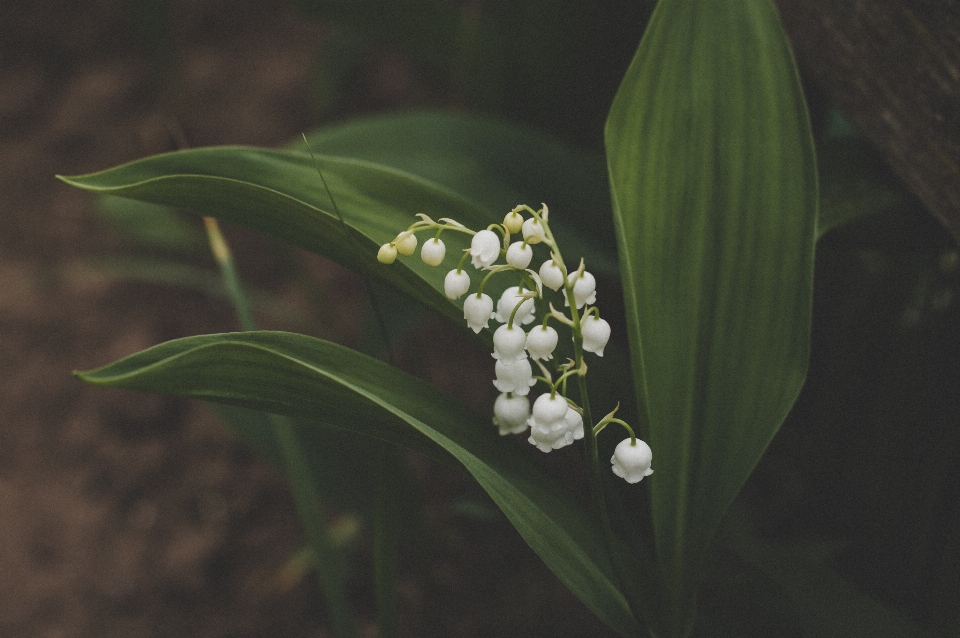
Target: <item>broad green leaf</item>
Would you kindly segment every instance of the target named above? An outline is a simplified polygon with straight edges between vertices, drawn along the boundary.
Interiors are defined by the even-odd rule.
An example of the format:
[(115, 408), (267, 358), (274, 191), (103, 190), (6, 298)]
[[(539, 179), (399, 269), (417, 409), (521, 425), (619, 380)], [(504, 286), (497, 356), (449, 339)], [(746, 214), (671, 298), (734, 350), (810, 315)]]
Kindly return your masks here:
[[(415, 213), (425, 213), (436, 219), (449, 216), (477, 230), (501, 219), (508, 208), (526, 200), (538, 205), (540, 196), (558, 192), (557, 235), (571, 247), (571, 257), (585, 256), (595, 272), (616, 272), (608, 249), (587, 233), (564, 229), (563, 201), (581, 183), (597, 182), (589, 162), (535, 134), (502, 124), (478, 124), (482, 120), (454, 119), (446, 122), (446, 144), (455, 139), (458, 153), (437, 141), (415, 145), (416, 133), (434, 121), (376, 120), (369, 131), (362, 124), (331, 137), (336, 143), (320, 136), (320, 146), (330, 144), (343, 152), (373, 155), (369, 146), (379, 140), (389, 149), (407, 148), (406, 154), (383, 152), (384, 163), (318, 154), (317, 161), (347, 228), (341, 222), (317, 172), (313, 159), (303, 150), (292, 152), (237, 147), (205, 148), (156, 156), (90, 175), (60, 178), (65, 182), (97, 193), (174, 206), (243, 225), (331, 258), (366, 275), (381, 278), (458, 323), (462, 323), (462, 302), (450, 302), (442, 293), (443, 277), (468, 242), (465, 234), (448, 232), (442, 236), (447, 245), (446, 267), (430, 268), (413, 256), (386, 267), (376, 262), (377, 248), (415, 221)], [(505, 134), (516, 138), (518, 145), (526, 147), (527, 170), (551, 186), (536, 190), (522, 179), (493, 171), (494, 158), (501, 153), (519, 152), (519, 147), (495, 141)], [(427, 160), (437, 150), (445, 160), (442, 164), (457, 169), (441, 171)], [(570, 215), (585, 228), (598, 227), (575, 208)], [(580, 211), (592, 209), (590, 197), (580, 196), (574, 200)], [(495, 295), (509, 284), (502, 278), (491, 282), (490, 292)], [(474, 172), (485, 188), (470, 191)], [(523, 171), (523, 166), (504, 158), (511, 170)], [(402, 169), (424, 170), (426, 179)], [(494, 201), (511, 203), (504, 207), (495, 207)]]
[(656, 472), (649, 482), (658, 559), (665, 577), (667, 604), (658, 634), (677, 637), (689, 631), (693, 601), (704, 557), (720, 520), (794, 402), (805, 377), (808, 358), (817, 189), (814, 155), (804, 100), (789, 47), (770, 0), (661, 0), (612, 106), (605, 133), (633, 368), (639, 401), (648, 420), (643, 429), (654, 452)]
[[(449, 215), (472, 227), (483, 227), (492, 221), (492, 213), (435, 184), (391, 168), (358, 160), (321, 156), (316, 158), (347, 226), (337, 217), (311, 158), (307, 154), (240, 147), (216, 147), (158, 155), (90, 175), (60, 178), (65, 182), (91, 191), (182, 208), (252, 228), (335, 260), (362, 273), (380, 278), (407, 292), (452, 320), (462, 321), (461, 306), (447, 300), (441, 289), (446, 269), (428, 267), (418, 258), (402, 259), (387, 267), (376, 261), (377, 248), (415, 221), (415, 213), (424, 212), (435, 219)], [(458, 254), (468, 243), (466, 234), (448, 233), (443, 236), (450, 254)]]
[[(556, 234), (561, 246), (570, 246), (574, 241), (594, 273), (617, 275), (615, 254), (605, 247), (613, 245), (614, 236), (611, 219), (608, 181), (602, 163), (530, 128), (491, 118), (440, 112), (420, 112), (364, 119), (316, 131), (308, 135), (309, 144), (315, 152), (365, 160), (417, 175), (456, 193), (488, 210), (507, 211), (519, 203), (535, 206), (546, 201), (558, 225)], [(594, 242), (583, 247), (579, 237), (589, 237)], [(290, 146), (291, 150), (304, 150), (300, 140)]]
[(613, 579), (597, 523), (585, 514), (571, 497), (533, 467), (517, 446), (498, 437), (490, 423), (433, 387), (390, 366), (340, 346), (301, 335), (268, 331), (192, 337), (164, 343), (92, 372), (78, 373), (83, 380), (100, 385), (192, 397), (309, 419), (411, 448), (434, 458), (464, 467), (485, 489), (535, 551), (556, 574), (599, 617), (622, 635), (638, 635), (639, 629)]

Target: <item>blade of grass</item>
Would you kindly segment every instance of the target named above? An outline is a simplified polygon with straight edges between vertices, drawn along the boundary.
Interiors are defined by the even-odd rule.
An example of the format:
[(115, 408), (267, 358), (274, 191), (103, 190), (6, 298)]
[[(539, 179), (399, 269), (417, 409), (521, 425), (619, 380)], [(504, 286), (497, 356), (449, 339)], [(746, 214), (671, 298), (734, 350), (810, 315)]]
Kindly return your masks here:
[(252, 331), (257, 329), (248, 300), (243, 290), (233, 262), (232, 254), (227, 243), (220, 230), (217, 220), (211, 217), (203, 217), (205, 227), (211, 251), (219, 268), (231, 300), (237, 313), (239, 320), (244, 331)]

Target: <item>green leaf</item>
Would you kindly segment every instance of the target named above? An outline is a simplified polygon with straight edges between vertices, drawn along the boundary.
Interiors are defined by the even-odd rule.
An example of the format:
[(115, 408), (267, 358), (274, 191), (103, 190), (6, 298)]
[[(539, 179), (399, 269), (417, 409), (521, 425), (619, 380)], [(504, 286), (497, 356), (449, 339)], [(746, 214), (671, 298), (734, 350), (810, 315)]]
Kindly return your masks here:
[[(349, 233), (334, 212), (313, 161), (307, 154), (238, 147), (215, 147), (158, 155), (90, 175), (60, 178), (65, 182), (90, 191), (183, 208), (252, 228), (332, 259), (358, 271), (388, 281), (454, 321), (462, 321), (462, 307), (446, 299), (441, 290), (445, 269), (426, 266), (419, 258), (403, 259), (387, 267), (376, 261), (377, 249), (414, 221), (414, 213), (422, 212), (434, 217), (452, 216), (470, 227), (482, 227), (491, 222), (491, 213), (435, 184), (391, 168), (357, 160), (319, 156), (317, 160), (347, 225)], [(448, 253), (455, 254), (468, 245), (467, 236), (460, 233), (446, 233)]]
[(808, 358), (817, 191), (814, 153), (803, 96), (790, 51), (773, 6), (768, 0), (661, 0), (612, 106), (605, 133), (633, 368), (639, 401), (649, 422), (643, 428), (654, 453), (656, 473), (650, 479), (656, 545), (668, 599), (658, 634), (680, 636), (689, 630), (695, 593), (705, 555), (719, 521), (787, 414), (805, 378)]
[(304, 418), (402, 445), (437, 459), (462, 466), (480, 483), (536, 552), (557, 575), (599, 617), (622, 635), (636, 635), (639, 630), (624, 598), (614, 584), (597, 523), (585, 514), (570, 496), (533, 467), (518, 447), (498, 437), (488, 418), (482, 418), (428, 384), (380, 362), (350, 350), (303, 335), (269, 332), (249, 332), (186, 338), (161, 344), (95, 371), (77, 374), (84, 380), (95, 384), (193, 397)]
[[(607, 176), (602, 163), (530, 128), (491, 118), (439, 112), (423, 112), (364, 119), (317, 131), (307, 136), (313, 150), (326, 154), (361, 159), (416, 175), (455, 192), (487, 210), (505, 212), (521, 202), (534, 206), (546, 201), (558, 223), (555, 235), (563, 247), (576, 244), (594, 273), (618, 275), (615, 257), (611, 250), (602, 247), (613, 245), (614, 235), (609, 213), (610, 201)], [(303, 142), (293, 142), (290, 150), (302, 150)], [(593, 241), (583, 247), (582, 236)]]
[[(615, 264), (602, 236), (596, 237), (595, 211), (605, 200), (597, 195), (598, 172), (592, 163), (545, 137), (513, 125), (479, 119), (435, 114), (371, 120), (313, 136), (317, 147), (355, 155), (356, 159), (322, 154), (316, 158), (349, 231), (345, 230), (318, 175), (314, 161), (303, 149), (296, 152), (234, 147), (197, 149), (155, 156), (90, 175), (60, 178), (65, 182), (93, 192), (183, 208), (258, 230), (339, 262), (363, 274), (382, 279), (461, 325), (463, 302), (451, 302), (442, 293), (443, 277), (469, 242), (465, 234), (446, 232), (447, 268), (431, 268), (413, 256), (386, 267), (375, 260), (377, 249), (415, 221), (415, 213), (425, 213), (436, 219), (449, 216), (475, 230), (502, 220), (504, 213), (518, 203), (556, 200), (558, 237), (573, 249), (573, 257), (585, 256), (594, 272), (616, 273)], [(496, 295), (507, 285), (501, 278), (491, 282), (490, 293)], [(575, 223), (564, 225), (564, 214)], [(441, 134), (427, 133), (435, 126)]]

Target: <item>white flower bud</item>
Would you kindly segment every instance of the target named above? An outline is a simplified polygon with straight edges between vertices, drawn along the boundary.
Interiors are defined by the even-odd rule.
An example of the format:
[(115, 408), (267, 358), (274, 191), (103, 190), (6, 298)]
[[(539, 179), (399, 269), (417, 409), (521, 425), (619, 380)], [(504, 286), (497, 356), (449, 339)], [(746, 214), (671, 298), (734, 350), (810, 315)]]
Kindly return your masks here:
[(552, 354), (558, 343), (558, 334), (556, 330), (549, 326), (540, 325), (530, 329), (527, 335), (526, 346), (530, 356), (533, 360), (549, 360), (553, 358)]
[(518, 304), (521, 304), (514, 317), (514, 323), (521, 325), (525, 325), (534, 321), (535, 303), (532, 298), (524, 299), (519, 292), (519, 286), (513, 286), (506, 289), (502, 294), (497, 303), (497, 308), (495, 318), (499, 323), (506, 323), (509, 321), (511, 314)]
[(540, 277), (543, 284), (555, 291), (560, 289), (563, 285), (563, 275), (561, 270), (552, 258), (543, 263), (539, 270)]
[(498, 426), (500, 435), (519, 434), (527, 428), (527, 420), (530, 415), (530, 405), (528, 397), (515, 394), (501, 393), (495, 401), (493, 423)]
[(654, 472), (650, 467), (652, 462), (652, 451), (646, 443), (637, 438), (635, 446), (631, 444), (631, 439), (627, 438), (618, 444), (611, 459), (613, 473), (632, 484), (637, 483)]
[(465, 300), (464, 305), (464, 316), (469, 327), (476, 333), (487, 327), (488, 321), (492, 318), (493, 302), (491, 298), (485, 294), (478, 293), (469, 295)]
[(444, 291), (447, 298), (452, 300), (460, 297), (469, 290), (470, 282), (470, 278), (466, 271), (454, 269), (447, 273), (444, 282)]
[(533, 254), (532, 248), (525, 242), (518, 241), (513, 243), (508, 247), (506, 255), (506, 260), (509, 265), (520, 270), (526, 269), (532, 260)]
[(525, 241), (530, 244), (536, 244), (546, 240), (546, 235), (542, 224), (537, 218), (532, 217), (525, 220), (522, 225), (522, 234)]
[(477, 268), (483, 268), (489, 266), (494, 263), (499, 256), (501, 248), (501, 241), (498, 235), (494, 231), (488, 230), (481, 230), (475, 234), (471, 242), (470, 254), (472, 259), (472, 265)]
[(439, 238), (434, 238), (425, 242), (421, 250), (421, 257), (424, 262), (431, 266), (438, 266), (443, 260), (445, 256), (445, 245)]
[(505, 216), (503, 224), (506, 229), (512, 234), (520, 232), (524, 219), (515, 209)]
[(582, 322), (581, 326), (583, 341), (583, 350), (595, 353), (599, 356), (603, 356), (603, 351), (611, 335), (611, 328), (607, 321), (592, 314), (591, 314)]
[(528, 395), (530, 387), (534, 385), (536, 381), (533, 377), (532, 367), (527, 357), (518, 360), (507, 362), (498, 359), (495, 366), (496, 378), (493, 383), (500, 392), (510, 392), (523, 396)]
[(494, 351), (492, 355), (494, 358), (505, 362), (517, 360), (526, 356), (525, 349), (526, 335), (522, 328), (515, 325), (511, 326), (504, 324), (495, 331), (493, 339), (494, 343)]
[[(573, 285), (573, 290), (577, 308), (581, 308), (586, 304), (593, 304), (596, 300), (596, 281), (593, 275), (588, 272), (584, 271), (579, 277), (576, 271), (569, 276), (569, 280)], [(566, 299), (566, 305), (569, 306), (569, 299)]]
[(414, 254), (417, 246), (417, 239), (415, 234), (409, 231), (402, 231), (393, 242), (396, 247), (398, 254), (405, 256), (410, 256)]
[(392, 243), (382, 244), (378, 252), (377, 258), (380, 263), (387, 264), (391, 264), (397, 259), (397, 249)]

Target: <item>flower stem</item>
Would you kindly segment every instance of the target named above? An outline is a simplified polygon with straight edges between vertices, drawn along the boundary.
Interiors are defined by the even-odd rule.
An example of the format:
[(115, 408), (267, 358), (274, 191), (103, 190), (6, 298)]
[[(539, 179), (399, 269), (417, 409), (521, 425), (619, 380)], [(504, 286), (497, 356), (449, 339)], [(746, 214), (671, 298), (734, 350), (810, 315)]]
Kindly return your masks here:
[[(573, 334), (574, 354), (574, 369), (582, 372), (577, 375), (580, 402), (584, 424), (584, 453), (586, 458), (589, 490), (597, 514), (600, 518), (603, 534), (603, 540), (613, 572), (630, 607), (641, 626), (645, 626), (641, 595), (636, 581), (624, 561), (620, 559), (621, 551), (619, 547), (622, 543), (614, 532), (607, 501), (604, 491), (598, 452), (597, 437), (594, 428), (583, 364), (583, 348), (582, 321), (590, 311), (589, 307), (582, 318), (577, 306), (572, 283), (561, 253), (548, 223), (543, 223), (547, 244), (553, 253), (555, 261), (563, 274), (563, 288), (569, 301), (571, 330)], [(621, 509), (620, 500), (614, 499), (613, 506)], [(618, 518), (623, 518), (623, 511), (617, 511)], [(581, 270), (584, 265), (581, 259)]]

